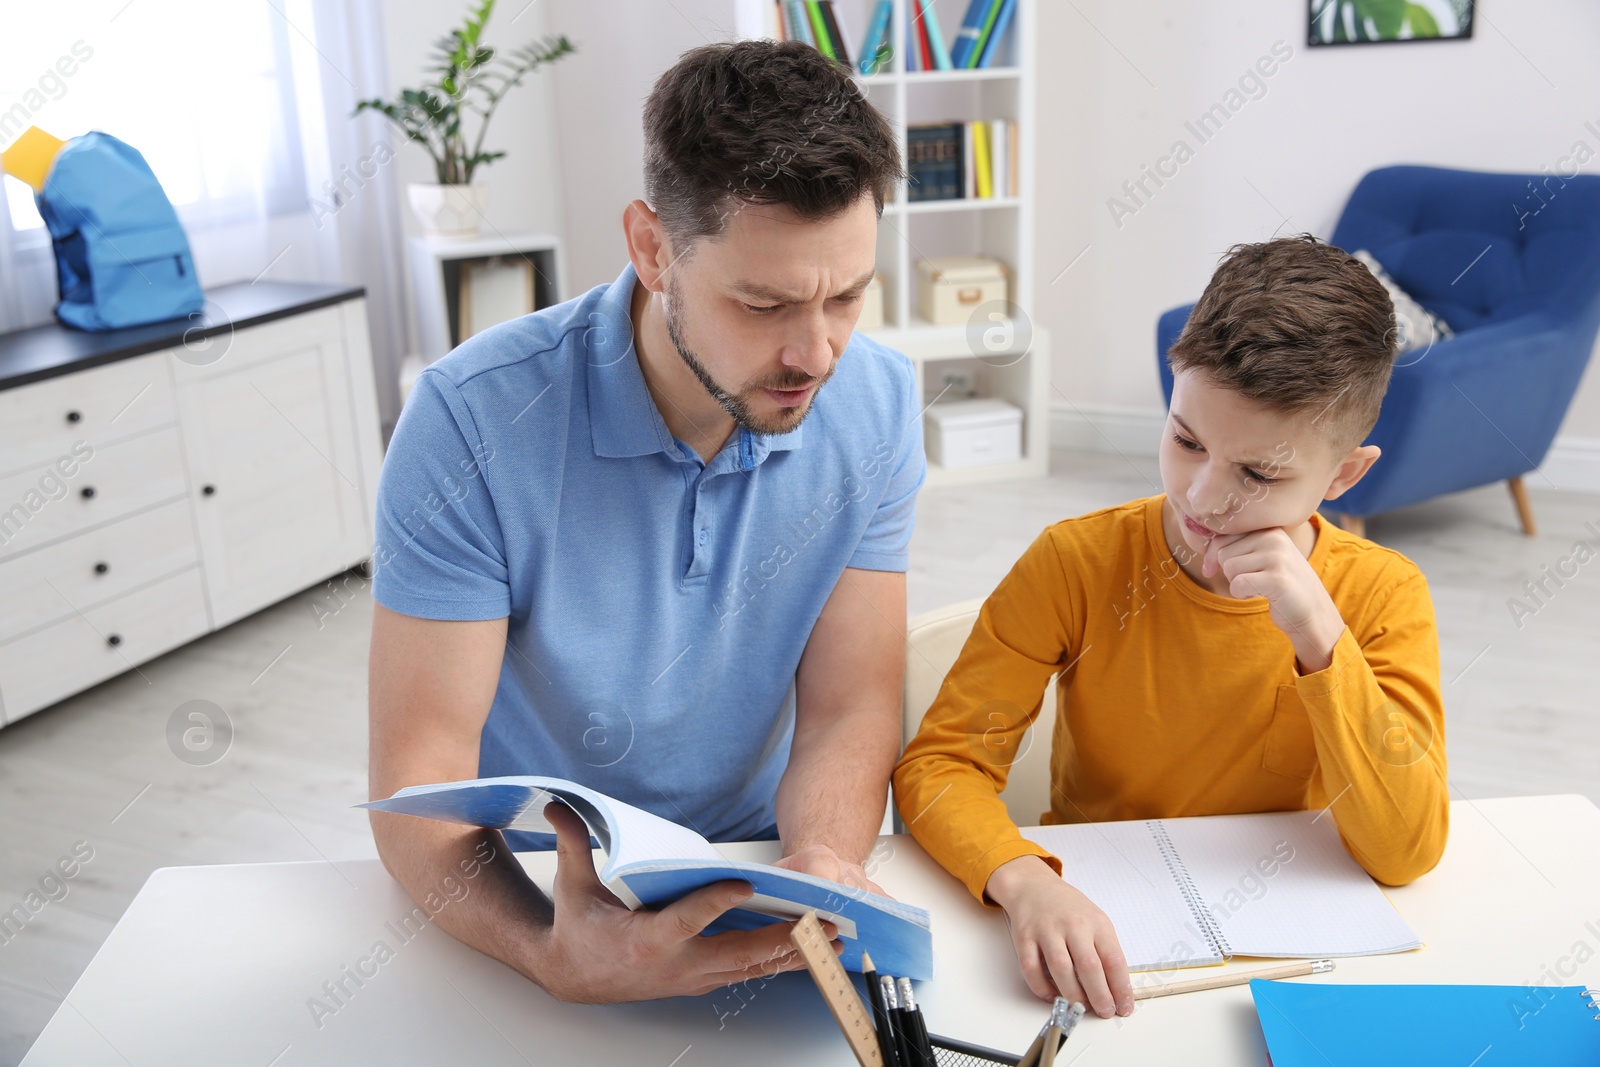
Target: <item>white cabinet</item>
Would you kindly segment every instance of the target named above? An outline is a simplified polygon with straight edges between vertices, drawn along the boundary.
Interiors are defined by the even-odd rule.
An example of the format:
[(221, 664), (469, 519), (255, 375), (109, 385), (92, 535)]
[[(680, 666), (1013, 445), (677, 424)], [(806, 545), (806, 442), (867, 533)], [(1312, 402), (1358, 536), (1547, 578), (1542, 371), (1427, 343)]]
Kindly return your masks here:
[(201, 368), (174, 361), (178, 408), (194, 492), (194, 513), (213, 624), (221, 627), (346, 567), (370, 552), (371, 539), (356, 437), (351, 431), (351, 398), (339, 309), (327, 308), (241, 332), (226, 358)]
[(371, 552), (375, 492), (381, 445), (363, 302), (356, 291), (279, 285), (272, 292), (213, 290), (207, 297), (224, 309), (205, 357), (184, 345), (178, 328), (169, 347), (107, 362), (106, 337), (63, 336), (62, 345), (99, 344), (98, 364), (79, 370), (68, 358), (51, 377), (6, 389), (8, 360), (19, 352), (36, 362), (54, 327), (0, 337), (0, 640), (0, 712), (8, 723), (364, 561)]

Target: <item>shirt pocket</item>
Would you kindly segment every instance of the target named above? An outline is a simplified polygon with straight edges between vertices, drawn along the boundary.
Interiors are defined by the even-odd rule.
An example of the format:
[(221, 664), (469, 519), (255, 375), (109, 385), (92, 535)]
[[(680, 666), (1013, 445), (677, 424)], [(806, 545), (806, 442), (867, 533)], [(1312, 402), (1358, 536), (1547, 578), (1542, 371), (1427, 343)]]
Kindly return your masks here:
[(1300, 780), (1309, 780), (1316, 768), (1317, 758), (1309, 716), (1294, 684), (1279, 685), (1272, 719), (1267, 730), (1262, 759), (1263, 768), (1273, 773)]

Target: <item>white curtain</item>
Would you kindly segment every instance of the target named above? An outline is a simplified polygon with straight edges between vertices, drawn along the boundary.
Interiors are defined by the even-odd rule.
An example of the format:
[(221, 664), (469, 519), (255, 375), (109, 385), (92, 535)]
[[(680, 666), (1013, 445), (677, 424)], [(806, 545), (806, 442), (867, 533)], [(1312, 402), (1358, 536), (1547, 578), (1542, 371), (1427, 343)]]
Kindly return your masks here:
[[(33, 124), (63, 140), (95, 128), (115, 135), (142, 152), (176, 207), (189, 237), (203, 286), (267, 279), (347, 282), (366, 286), (380, 408), (387, 426), (398, 413), (397, 366), (404, 347), (403, 254), (394, 169), (395, 138), (376, 116), (351, 117), (357, 99), (387, 94), (378, 0), (75, 0), (70, 6), (9, 4), (0, 53), (0, 149)], [(27, 186), (7, 177), (0, 219), (0, 331), (51, 321), (56, 294), (53, 254)]]

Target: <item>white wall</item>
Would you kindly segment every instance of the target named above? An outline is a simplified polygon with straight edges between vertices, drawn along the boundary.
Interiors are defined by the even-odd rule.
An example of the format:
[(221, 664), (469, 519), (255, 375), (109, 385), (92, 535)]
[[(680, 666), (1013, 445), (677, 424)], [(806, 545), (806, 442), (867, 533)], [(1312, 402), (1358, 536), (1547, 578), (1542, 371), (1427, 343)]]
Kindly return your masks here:
[[(1600, 153), (1600, 139), (1583, 124), (1600, 121), (1600, 6), (1589, 0), (1479, 0), (1479, 21), (1472, 41), (1307, 49), (1305, 0), (1209, 0), (1205, 3), (1075, 0), (1072, 5), (1044, 0), (1041, 4), (1038, 283), (1034, 319), (1053, 331), (1055, 385), (1081, 409), (1130, 423), (1162, 406), (1154, 359), (1154, 323), (1162, 310), (1197, 298), (1220, 254), (1232, 243), (1306, 230), (1327, 238), (1354, 183), (1372, 167), (1401, 162), (1532, 173), (1566, 155), (1579, 139)], [(1266, 94), (1246, 102), (1204, 145), (1185, 127), (1226, 93), (1279, 40), (1294, 51), (1266, 82)], [(1106, 203), (1181, 138), (1196, 154), (1117, 226)], [(1593, 363), (1561, 433), (1600, 441), (1600, 375)], [(1090, 250), (1052, 285), (1059, 272), (1087, 246)]]
[[(507, 151), (507, 156), (482, 168), (474, 178), (491, 186), (484, 233), (530, 231), (563, 234), (562, 164), (555, 135), (555, 74), (563, 65), (583, 59), (582, 53), (539, 68), (505, 98), (493, 117), (484, 148)], [(425, 81), (434, 42), (460, 23), (467, 7), (465, 0), (382, 0), (387, 66), (391, 95)], [(503, 0), (494, 11), (485, 34), (485, 43), (508, 50), (549, 34), (567, 32), (560, 22), (549, 17), (550, 3), (539, 0)], [(397, 179), (403, 204), (406, 183), (437, 181), (431, 160), (422, 147), (398, 140), (399, 150)], [(402, 211), (407, 237), (420, 234), (420, 228), (408, 208)], [(591, 55), (608, 44), (603, 36), (587, 43)]]
[(633, 199), (642, 197), (642, 110), (654, 81), (688, 49), (733, 36), (734, 0), (673, 0), (669, 3), (634, 0), (543, 0), (552, 28), (569, 36), (580, 50), (554, 69), (562, 176), (566, 195), (564, 222), (567, 244), (567, 276), (572, 295), (616, 279), (628, 257), (620, 223), (623, 209)]

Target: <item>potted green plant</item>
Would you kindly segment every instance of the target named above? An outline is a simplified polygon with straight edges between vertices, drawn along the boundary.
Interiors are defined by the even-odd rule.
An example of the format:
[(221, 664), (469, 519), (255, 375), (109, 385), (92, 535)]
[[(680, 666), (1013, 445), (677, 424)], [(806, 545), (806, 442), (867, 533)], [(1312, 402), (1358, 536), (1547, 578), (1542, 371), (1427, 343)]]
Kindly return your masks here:
[[(418, 88), (402, 90), (396, 100), (359, 100), (354, 115), (368, 109), (381, 113), (411, 141), (421, 145), (433, 159), (438, 183), (410, 183), (408, 201), (426, 232), (437, 235), (463, 237), (477, 234), (487, 202), (487, 185), (473, 182), (479, 168), (504, 156), (505, 152), (484, 150), (484, 138), (492, 116), (506, 95), (536, 69), (577, 50), (564, 35), (530, 42), (511, 52), (501, 52), (480, 42), (497, 0), (484, 0), (469, 8), (462, 25), (435, 43), (431, 70), (436, 77)], [(475, 115), (476, 134), (467, 131), (468, 115)]]

